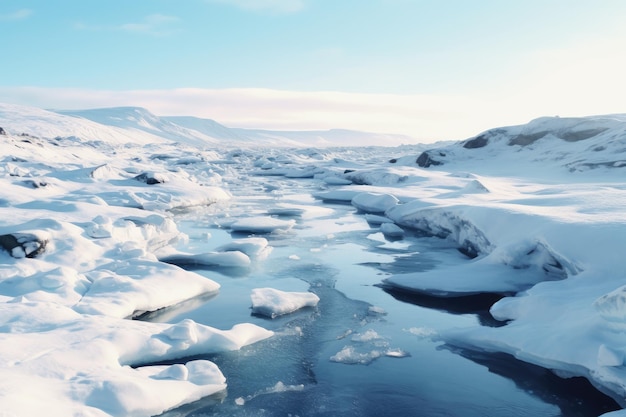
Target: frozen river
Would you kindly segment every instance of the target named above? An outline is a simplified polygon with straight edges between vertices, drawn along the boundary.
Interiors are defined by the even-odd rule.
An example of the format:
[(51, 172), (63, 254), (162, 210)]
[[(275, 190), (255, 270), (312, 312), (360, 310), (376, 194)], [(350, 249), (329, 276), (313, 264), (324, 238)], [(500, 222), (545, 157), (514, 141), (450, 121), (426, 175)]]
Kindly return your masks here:
[[(321, 186), (314, 180), (251, 176), (240, 182), (230, 184), (234, 198), (228, 205), (201, 212), (189, 212), (178, 215), (179, 228), (191, 237), (179, 249), (194, 253), (208, 252), (236, 238), (249, 236), (230, 232), (224, 227), (237, 219), (274, 213), (273, 217), (296, 220), (296, 226), (286, 233), (264, 234), (274, 249), (266, 260), (256, 262), (249, 268), (197, 268), (193, 270), (222, 284), (219, 294), (209, 299), (193, 300), (182, 305), (151, 314), (146, 320), (175, 323), (185, 318), (219, 328), (229, 328), (237, 323), (251, 322), (276, 332), (276, 336), (237, 351), (200, 357), (215, 362), (227, 378), (228, 392), (167, 412), (164, 416), (575, 416), (595, 416), (618, 407), (613, 401), (597, 392), (583, 379), (560, 379), (547, 370), (520, 362), (511, 357), (459, 350), (438, 340), (437, 334), (445, 329), (479, 325), (499, 325), (486, 310), (496, 300), (489, 296), (449, 300), (400, 293), (381, 287), (381, 280), (392, 274), (430, 269), (468, 262), (467, 258), (444, 240), (408, 234), (398, 240), (388, 240), (351, 205), (318, 201), (310, 195)], [(251, 289), (269, 287), (287, 291), (310, 291), (321, 297), (318, 306), (273, 319), (252, 315), (250, 308)]]

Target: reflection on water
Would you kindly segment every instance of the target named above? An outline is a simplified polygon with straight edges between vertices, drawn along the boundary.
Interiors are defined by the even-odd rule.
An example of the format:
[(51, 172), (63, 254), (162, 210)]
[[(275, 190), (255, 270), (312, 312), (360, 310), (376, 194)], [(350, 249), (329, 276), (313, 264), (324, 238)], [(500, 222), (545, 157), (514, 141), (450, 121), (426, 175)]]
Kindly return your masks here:
[(397, 300), (400, 301), (417, 305), (427, 308), (434, 309), (453, 314), (472, 314), (476, 315), (481, 325), (493, 327), (505, 326), (506, 322), (499, 321), (493, 318), (489, 311), (490, 307), (496, 302), (503, 298), (503, 295), (488, 293), (449, 298), (433, 296), (424, 293), (400, 291), (396, 288), (382, 284), (377, 285)]
[(520, 361), (510, 355), (503, 353), (491, 353), (462, 349), (449, 346), (443, 346), (451, 351), (489, 368), (489, 372), (511, 379), (522, 390), (538, 397), (547, 403), (554, 404), (560, 408), (562, 416), (595, 416), (622, 408), (613, 399), (596, 390), (588, 380), (582, 377), (562, 378), (547, 369)]

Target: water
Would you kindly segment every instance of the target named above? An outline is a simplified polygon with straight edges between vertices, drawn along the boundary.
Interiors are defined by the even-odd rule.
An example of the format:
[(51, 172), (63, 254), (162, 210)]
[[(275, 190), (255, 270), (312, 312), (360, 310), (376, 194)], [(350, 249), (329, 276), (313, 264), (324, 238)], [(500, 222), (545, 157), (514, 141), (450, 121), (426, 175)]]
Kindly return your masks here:
[[(183, 248), (191, 253), (207, 251), (229, 241), (233, 236), (220, 226), (240, 216), (263, 214), (280, 203), (314, 208), (296, 217), (299, 225), (290, 233), (267, 237), (274, 249), (269, 258), (246, 269), (205, 269), (196, 271), (219, 282), (222, 286), (219, 294), (209, 299), (199, 299), (152, 314), (146, 319), (174, 323), (186, 318), (224, 330), (239, 322), (251, 322), (275, 331), (277, 336), (237, 351), (202, 357), (216, 362), (227, 378), (228, 388), (226, 392), (168, 412), (164, 416), (525, 416), (595, 416), (618, 406), (580, 379), (563, 380), (540, 368), (525, 364), (505, 355), (490, 355), (457, 350), (437, 340), (436, 332), (455, 327), (498, 324), (487, 312), (495, 297), (474, 297), (456, 302), (395, 292), (380, 286), (381, 280), (390, 274), (429, 269), (466, 262), (466, 258), (443, 240), (410, 235), (400, 241), (388, 241), (349, 205), (326, 204), (313, 200), (308, 193), (316, 184), (311, 180), (276, 180), (281, 193), (268, 193), (257, 184), (266, 180), (253, 178), (245, 185), (237, 183), (231, 191), (240, 195), (231, 206), (204, 213), (181, 214), (179, 227), (191, 236)], [(287, 291), (312, 291), (320, 297), (319, 306), (270, 320), (250, 314), (250, 293), (252, 288), (267, 286)], [(363, 363), (347, 364), (343, 353), (350, 352), (349, 358)]]

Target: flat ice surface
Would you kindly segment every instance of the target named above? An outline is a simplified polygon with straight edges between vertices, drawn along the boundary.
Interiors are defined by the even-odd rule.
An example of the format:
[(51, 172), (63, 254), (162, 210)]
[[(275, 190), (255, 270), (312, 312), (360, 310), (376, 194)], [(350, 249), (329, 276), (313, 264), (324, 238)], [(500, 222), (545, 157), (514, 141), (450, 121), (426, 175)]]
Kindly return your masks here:
[[(625, 117), (620, 115), (585, 118), (540, 118), (528, 124), (492, 130), (464, 142), (442, 145), (423, 154), (424, 147), (349, 149), (205, 149), (212, 141), (181, 126), (167, 136), (156, 136), (145, 129), (133, 136), (126, 126), (113, 126), (36, 109), (1, 105), (0, 123), (9, 133), (0, 137), (0, 410), (7, 415), (88, 416), (152, 416), (209, 397), (213, 402), (232, 394), (217, 412), (269, 410), (273, 398), (296, 396), (295, 409), (323, 416), (325, 406), (337, 406), (336, 413), (381, 412), (396, 404), (402, 415), (457, 400), (446, 412), (471, 410), (468, 415), (485, 415), (494, 404), (523, 415), (557, 415), (552, 394), (539, 399), (513, 386), (518, 374), (496, 367), (507, 379), (476, 370), (476, 363), (492, 367), (501, 353), (570, 376), (584, 376), (620, 402), (626, 397), (626, 299), (623, 278), (626, 262), (621, 252), (626, 245)], [(250, 291), (254, 288), (282, 288), (284, 294), (264, 289), (252, 303), (274, 320), (250, 316)], [(417, 406), (413, 382), (418, 366), (435, 386), (423, 386)], [(481, 384), (455, 385), (471, 371)], [(286, 348), (279, 361), (267, 361), (264, 355)], [(421, 354), (439, 360), (417, 365)], [(132, 110), (148, 124), (150, 115)], [(612, 410), (603, 405), (589, 414)], [(262, 379), (269, 369), (277, 379)], [(213, 309), (212, 314), (194, 315), (203, 309)]]

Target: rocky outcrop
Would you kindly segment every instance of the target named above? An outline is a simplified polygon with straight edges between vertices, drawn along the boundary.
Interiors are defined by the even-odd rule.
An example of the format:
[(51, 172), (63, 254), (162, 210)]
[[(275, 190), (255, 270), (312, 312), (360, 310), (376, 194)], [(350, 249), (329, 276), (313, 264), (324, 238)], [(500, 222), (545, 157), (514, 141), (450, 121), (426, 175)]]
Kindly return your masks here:
[(152, 172), (144, 172), (133, 178), (138, 181), (143, 182), (149, 185), (161, 184), (166, 182), (167, 180), (165, 176), (164, 175)]
[(422, 209), (404, 214), (404, 207), (397, 206), (390, 209), (386, 212), (387, 217), (395, 221), (398, 225), (415, 229), (429, 236), (434, 236), (451, 240), (458, 244), (458, 250), (470, 258), (475, 258), (481, 255), (485, 255), (489, 253), (493, 250), (493, 246), (484, 233), (468, 220), (461, 217), (456, 213), (444, 209), (430, 208)]
[(31, 233), (12, 233), (10, 234), (0, 235), (0, 247), (6, 251), (12, 256), (16, 258), (34, 258), (44, 252), (48, 242)]
[[(431, 166), (438, 166), (443, 164), (443, 162), (432, 157), (431, 153), (435, 151), (424, 151), (416, 160), (417, 165), (423, 168), (427, 168)], [(446, 157), (445, 153), (440, 152), (437, 154), (441, 157)]]

